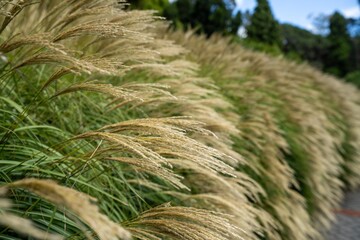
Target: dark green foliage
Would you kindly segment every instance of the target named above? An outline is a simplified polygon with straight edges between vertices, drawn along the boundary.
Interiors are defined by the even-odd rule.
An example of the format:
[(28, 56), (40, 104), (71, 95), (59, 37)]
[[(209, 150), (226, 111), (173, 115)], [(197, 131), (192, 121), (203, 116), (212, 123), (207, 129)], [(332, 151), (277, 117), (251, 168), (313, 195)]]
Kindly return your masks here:
[(282, 51), (288, 56), (291, 56), (291, 59), (296, 54), (299, 58), (308, 61), (312, 65), (318, 67), (319, 69), (323, 69), (323, 61), (327, 51), (327, 47), (329, 43), (327, 39), (320, 35), (314, 34), (304, 29), (288, 24), (281, 24), (281, 31), (283, 39), (283, 44), (281, 47)]
[(281, 45), (281, 38), (279, 24), (275, 19), (273, 15), (268, 0), (257, 0), (257, 5), (255, 9), (254, 13), (250, 18), (250, 24), (246, 27), (248, 39), (272, 45)]
[(335, 75), (343, 77), (350, 69), (351, 39), (347, 27), (347, 22), (345, 18), (339, 12), (335, 12), (330, 18), (330, 26), (329, 24), (330, 32), (328, 38), (329, 42), (328, 53), (325, 60), (325, 71), (326, 71)]
[(348, 82), (352, 83), (358, 86), (359, 88), (360, 86), (360, 70), (356, 71), (350, 73), (345, 76), (345, 80)]
[(178, 1), (173, 3), (169, 5), (167, 9), (164, 10), (164, 15), (168, 20), (172, 20), (173, 21), (173, 25), (175, 28), (188, 29), (186, 28), (190, 25), (191, 19), (191, 11), (193, 7), (192, 1), (190, 0), (185, 0), (181, 1)]
[(226, 35), (231, 34), (236, 34), (242, 23), (242, 15), (240, 11), (234, 14), (235, 4), (234, 0), (177, 0), (168, 7), (164, 12), (164, 16), (168, 19), (173, 21), (175, 27), (182, 26), (186, 31), (189, 27), (196, 28), (198, 33), (204, 33), (209, 36), (216, 32), (221, 33)]
[(360, 70), (360, 18), (358, 27), (359, 29), (358, 35), (352, 38), (351, 41), (352, 48), (350, 56), (351, 70), (351, 71), (355, 71)]
[(239, 10), (236, 15), (234, 17), (232, 22), (231, 23), (231, 33), (235, 35), (237, 34), (239, 28), (242, 24), (242, 14)]

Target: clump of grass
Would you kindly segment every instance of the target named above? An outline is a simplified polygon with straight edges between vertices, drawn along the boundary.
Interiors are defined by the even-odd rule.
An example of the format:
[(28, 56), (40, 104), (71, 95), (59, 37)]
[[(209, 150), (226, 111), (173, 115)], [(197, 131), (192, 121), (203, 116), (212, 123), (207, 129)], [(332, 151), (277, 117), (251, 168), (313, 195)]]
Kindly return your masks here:
[[(8, 194), (0, 199), (0, 224), (7, 227), (0, 231), (0, 236), (17, 239), (23, 235), (43, 239), (75, 238), (104, 239), (257, 239), (299, 239), (320, 238), (319, 230), (328, 226), (333, 217), (332, 210), (340, 202), (345, 184), (355, 187), (360, 183), (358, 155), (360, 144), (359, 122), (360, 117), (358, 89), (320, 73), (305, 65), (299, 65), (246, 50), (225, 38), (214, 35), (211, 39), (191, 33), (164, 33), (164, 23), (150, 11), (124, 11), (126, 2), (100, 0), (32, 1), (11, 0), (0, 3), (0, 74), (0, 189), (8, 189)], [(334, 105), (329, 103), (329, 99), (335, 99)]]
[(9, 228), (16, 231), (16, 232), (39, 239), (52, 239), (57, 240), (62, 239), (64, 238), (60, 235), (50, 234), (35, 227), (31, 221), (27, 219), (22, 218), (14, 214), (10, 213), (9, 212), (9, 208), (10, 209), (12, 205), (10, 201), (3, 196), (6, 192), (5, 188), (1, 188), (0, 197), (0, 225), (3, 227)]
[[(213, 174), (223, 174), (230, 178), (234, 177), (230, 166), (225, 163), (231, 157), (194, 139), (192, 135), (215, 137), (213, 133), (205, 129), (202, 123), (188, 118), (158, 118), (149, 118), (145, 112), (148, 107), (155, 108), (157, 104), (172, 103), (178, 101), (165, 84), (140, 82), (129, 76), (144, 72), (150, 76), (162, 75), (170, 77), (179, 77), (187, 74), (189, 65), (179, 63), (166, 64), (163, 58), (178, 54), (184, 50), (167, 40), (158, 39), (152, 29), (158, 19), (149, 11), (123, 11), (124, 4), (117, 1), (68, 1), (64, 2), (56, 1), (42, 1), (38, 2), (8, 1), (2, 5), (2, 12), (9, 13), (2, 18), (1, 40), (0, 47), (6, 61), (2, 63), (1, 140), (1, 184), (3, 188), (23, 188), (29, 191), (15, 191), (8, 196), (17, 204), (10, 210), (11, 216), (23, 215), (34, 222), (34, 228), (23, 229), (20, 233), (41, 238), (48, 236), (79, 237), (107, 239), (130, 239), (130, 234), (122, 225), (135, 219), (148, 218), (148, 213), (140, 214), (168, 201), (170, 196), (166, 191), (188, 192), (189, 187), (180, 180), (184, 178), (178, 170), (191, 164), (194, 169), (204, 168)], [(209, 211), (184, 207), (172, 207), (165, 205), (161, 208), (165, 217), (171, 213), (173, 222), (168, 224), (139, 222), (138, 232), (161, 225), (157, 235), (187, 240), (190, 235), (179, 234), (178, 226), (193, 226), (199, 230), (196, 236), (217, 237), (233, 228), (226, 217), (217, 216)], [(18, 236), (8, 228), (0, 232), (4, 236)], [(171, 200), (179, 205), (183, 205), (179, 198), (172, 197)], [(162, 191), (153, 193), (148, 190), (156, 188)], [(206, 218), (215, 218), (217, 226)], [(99, 199), (98, 207), (93, 203), (95, 199)], [(15, 225), (7, 224), (15, 230), (19, 230)], [(57, 184), (45, 179), (57, 180)], [(62, 216), (63, 211), (72, 213)], [(47, 231), (50, 235), (39, 235)], [(235, 231), (232, 236), (239, 237)], [(178, 168), (172, 166), (175, 161)]]
[(164, 237), (163, 231), (170, 231), (171, 233), (170, 237), (190, 240), (191, 239), (242, 239), (236, 234), (237, 230), (225, 218), (219, 214), (214, 213), (210, 213), (210, 219), (208, 211), (194, 208), (173, 207), (168, 204), (165, 204), (142, 213), (138, 218), (137, 218), (127, 224), (130, 231), (132, 231), (133, 235), (139, 239), (163, 239), (160, 237)]
[(26, 189), (57, 206), (59, 209), (63, 208), (72, 212), (75, 216), (79, 218), (90, 227), (91, 227), (100, 239), (131, 239), (131, 234), (119, 225), (113, 222), (106, 216), (99, 213), (98, 207), (91, 202), (97, 201), (96, 200), (85, 194), (72, 189), (61, 186), (49, 180), (42, 180), (30, 178), (13, 182), (5, 186), (7, 188), (22, 188)]
[[(211, 78), (230, 102), (236, 107), (233, 111), (241, 117), (234, 122), (241, 134), (234, 134), (234, 150), (243, 155), (249, 167), (238, 167), (238, 171), (244, 171), (262, 186), (268, 195), (263, 196), (260, 206), (273, 216), (277, 223), (265, 232), (269, 238), (304, 239), (319, 237), (319, 230), (328, 227), (333, 217), (332, 209), (336, 207), (341, 199), (344, 184), (340, 178), (355, 185), (354, 180), (359, 179), (352, 174), (343, 175), (343, 165), (354, 164), (352, 169), (358, 169), (352, 157), (343, 158), (342, 147), (346, 135), (354, 132), (345, 129), (343, 121), (352, 123), (356, 130), (355, 122), (358, 115), (355, 88), (347, 86), (339, 81), (320, 73), (308, 66), (291, 63), (279, 58), (275, 59), (259, 53), (250, 52), (222, 37), (214, 36), (208, 40), (203, 36), (197, 36), (190, 32), (185, 34), (178, 32), (165, 34), (166, 38), (172, 39), (192, 51), (186, 57), (201, 65), (201, 76)], [(337, 103), (331, 106), (325, 98), (330, 91)], [(352, 149), (357, 149), (355, 137), (353, 137)], [(352, 112), (353, 118), (349, 116), (345, 109)], [(352, 96), (346, 97), (345, 92)], [(302, 221), (302, 228), (298, 225)], [(296, 209), (297, 214), (292, 213)]]

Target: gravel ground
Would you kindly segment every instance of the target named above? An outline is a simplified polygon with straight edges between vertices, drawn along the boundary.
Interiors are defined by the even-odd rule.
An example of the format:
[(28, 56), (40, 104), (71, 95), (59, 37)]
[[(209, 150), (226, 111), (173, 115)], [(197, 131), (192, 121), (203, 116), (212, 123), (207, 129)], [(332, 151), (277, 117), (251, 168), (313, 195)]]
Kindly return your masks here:
[(326, 240), (360, 240), (360, 188), (359, 190), (347, 194), (342, 205), (342, 208), (338, 210), (336, 214), (337, 222), (333, 226), (331, 230), (327, 234)]

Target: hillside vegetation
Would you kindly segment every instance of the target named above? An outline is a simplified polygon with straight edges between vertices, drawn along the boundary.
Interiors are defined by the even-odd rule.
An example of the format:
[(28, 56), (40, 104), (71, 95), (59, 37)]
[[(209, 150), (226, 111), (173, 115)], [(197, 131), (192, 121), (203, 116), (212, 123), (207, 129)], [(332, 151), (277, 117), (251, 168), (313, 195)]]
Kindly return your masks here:
[(95, 0), (67, 0), (59, 1), (5, 0), (0, 2), (0, 200), (0, 239), (137, 239), (146, 240), (169, 239), (305, 239), (321, 239), (321, 232), (329, 226), (345, 189), (358, 187), (360, 182), (360, 95), (357, 88), (322, 73), (305, 64), (301, 65), (247, 50), (223, 37), (214, 35), (210, 39), (190, 32), (168, 32), (166, 23), (150, 11), (125, 11), (126, 5), (123, 1)]

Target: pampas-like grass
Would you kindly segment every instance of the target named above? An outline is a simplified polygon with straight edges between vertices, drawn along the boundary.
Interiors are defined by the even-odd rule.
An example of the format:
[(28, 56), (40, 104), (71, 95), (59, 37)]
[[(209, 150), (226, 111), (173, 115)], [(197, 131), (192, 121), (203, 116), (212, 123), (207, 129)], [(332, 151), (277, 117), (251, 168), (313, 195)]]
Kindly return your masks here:
[[(277, 230), (282, 234), (275, 236), (268, 232), (268, 236), (272, 239), (278, 238), (301, 239), (316, 238), (320, 236), (318, 230), (329, 227), (329, 223), (333, 218), (332, 209), (336, 207), (342, 197), (342, 190), (343, 184), (340, 179), (355, 179), (354, 175), (348, 174), (353, 170), (347, 170), (347, 176), (343, 175), (342, 165), (353, 164), (353, 168), (357, 169), (353, 161), (349, 161), (349, 156), (356, 157), (356, 147), (346, 147), (348, 156), (343, 160), (343, 150), (338, 151), (344, 143), (348, 146), (349, 142), (344, 139), (344, 125), (336, 119), (349, 122), (344, 105), (349, 103), (348, 99), (353, 98), (342, 95), (343, 101), (339, 96), (343, 90), (348, 88), (337, 80), (326, 81), (330, 79), (305, 65), (299, 66), (280, 59), (272, 59), (262, 54), (257, 54), (244, 50), (240, 46), (228, 43), (226, 39), (215, 36), (208, 41), (202, 36), (195, 36), (190, 32), (185, 35), (179, 32), (166, 35), (171, 39), (191, 50), (189, 58), (201, 65), (203, 76), (211, 78), (223, 89), (223, 93), (231, 99), (237, 101), (240, 106), (239, 113), (243, 115), (237, 125), (240, 132), (239, 136), (242, 143), (250, 142), (237, 148), (255, 171), (256, 175), (268, 176), (263, 179), (267, 182), (264, 187), (267, 192), (271, 191), (272, 195), (270, 199), (264, 201), (269, 205), (268, 211), (278, 219)], [(329, 91), (335, 96), (337, 108), (322, 99)], [(351, 122), (358, 114), (354, 108), (357, 104), (354, 97), (352, 108), (353, 116)], [(288, 160), (288, 156), (294, 154), (296, 159)], [(292, 214), (292, 208), (297, 209), (298, 214)], [(348, 95), (356, 96), (349, 88)], [(336, 82), (338, 90), (331, 86)], [(303, 153), (298, 152), (298, 148), (302, 149)], [(299, 229), (299, 221), (303, 227)], [(290, 128), (286, 127), (288, 123)]]
[(2, 73), (0, 80), (0, 153), (1, 187), (13, 189), (8, 197), (15, 204), (9, 209), (5, 201), (0, 201), (0, 214), (9, 223), (0, 223), (9, 227), (0, 233), (8, 238), (19, 233), (39, 238), (80, 237), (107, 239), (256, 239), (320, 239), (319, 230), (328, 226), (333, 217), (332, 210), (342, 198), (342, 188), (347, 184), (355, 188), (359, 183), (359, 91), (305, 65), (299, 65), (248, 51), (222, 37), (214, 36), (210, 39), (191, 33), (164, 33), (163, 19), (153, 16), (153, 11), (125, 11), (126, 1), (89, 0), (41, 1), (12, 0), (0, 2), (0, 48), (1, 54), (0, 65)]
[(61, 186), (49, 180), (29, 179), (25, 179), (19, 181), (13, 182), (5, 186), (7, 188), (22, 188), (28, 190), (33, 193), (39, 195), (44, 199), (52, 203), (60, 208), (68, 209), (78, 217), (85, 223), (90, 226), (100, 239), (110, 240), (111, 239), (131, 239), (131, 234), (119, 225), (113, 222), (104, 215), (102, 215), (97, 207), (94, 203), (96, 200), (85, 194), (72, 189)]
[[(117, 5), (113, 2), (95, 1), (68, 1), (61, 3), (42, 1), (38, 4), (24, 6), (21, 1), (13, 8), (12, 4), (3, 7), (13, 13), (11, 17), (4, 20), (2, 36), (6, 39), (1, 45), (4, 54), (11, 56), (8, 74), (15, 75), (19, 72), (41, 67), (46, 73), (36, 82), (39, 89), (38, 95), (30, 101), (31, 107), (19, 112), (26, 117), (47, 101), (61, 101), (67, 97), (86, 92), (90, 97), (92, 92), (113, 97), (108, 106), (103, 105), (104, 111), (117, 112), (131, 103), (135, 109), (148, 105), (155, 106), (177, 102), (178, 98), (169, 91), (167, 84), (142, 83), (129, 83), (118, 85), (105, 83), (106, 76), (118, 79), (125, 76), (131, 70), (172, 77), (186, 76), (193, 72), (192, 65), (184, 61), (178, 61), (168, 64), (163, 64), (162, 56), (168, 57), (184, 51), (168, 40), (157, 40), (150, 29), (155, 23), (151, 12), (136, 11), (126, 12), (122, 10), (123, 5)], [(135, 189), (130, 188), (130, 184), (159, 189), (178, 189), (189, 190), (188, 186), (181, 182), (182, 176), (174, 172), (190, 164), (193, 170), (204, 168), (212, 174), (224, 175), (228, 178), (234, 178), (233, 169), (225, 162), (234, 162), (233, 157), (193, 139), (194, 135), (217, 139), (214, 133), (204, 128), (204, 124), (187, 118), (146, 118), (118, 122), (115, 118), (106, 126), (74, 136), (62, 146), (56, 146), (54, 152), (58, 155), (53, 161), (47, 154), (37, 160), (44, 169), (40, 175), (36, 171), (36, 167), (28, 171), (29, 176), (42, 176), (57, 178), (63, 176), (79, 185), (79, 191), (71, 190), (72, 186), (63, 178), (59, 178), (66, 186), (59, 186), (52, 182), (35, 179), (22, 180), (11, 183), (5, 186), (26, 188), (35, 193), (39, 200), (43, 199), (56, 205), (64, 205), (72, 210), (75, 216), (91, 227), (100, 239), (107, 239), (111, 231), (102, 231), (104, 223), (95, 222), (97, 216), (72, 207), (91, 207), (81, 203), (79, 196), (87, 189), (95, 196), (116, 199), (116, 203), (122, 202), (118, 198), (128, 198), (121, 193), (119, 181), (125, 183), (127, 192), (136, 193)], [(141, 228), (137, 227), (137, 232), (146, 232), (148, 228), (160, 227), (156, 235), (181, 239), (220, 239), (226, 234), (230, 237), (238, 237), (235, 225), (228, 222), (228, 216), (218, 217), (209, 211), (192, 208), (166, 206), (162, 207), (164, 218), (168, 216), (178, 216), (179, 220), (166, 223), (155, 219), (148, 219), (147, 212), (142, 215)], [(124, 207), (115, 206), (105, 202), (102, 208), (120, 209), (129, 206), (132, 212), (142, 212), (143, 207), (131, 199), (123, 201)], [(124, 210), (119, 212), (106, 212), (114, 218), (120, 220), (129, 219)], [(7, 146), (11, 141), (12, 130), (9, 130), (1, 141)], [(116, 195), (111, 197), (100, 189), (109, 186), (116, 189), (111, 189)], [(10, 126), (16, 130), (18, 126), (24, 124), (22, 116)], [(110, 166), (115, 166), (113, 173), (102, 174), (101, 169)], [(114, 227), (115, 234), (118, 238), (125, 239), (129, 237), (124, 230), (121, 235)], [(190, 226), (197, 229), (190, 234), (182, 231)], [(116, 224), (109, 220), (104, 224), (111, 228)], [(131, 178), (138, 177), (140, 181), (126, 180), (129, 173)], [(178, 161), (176, 169), (171, 169), (174, 160)], [(71, 151), (65, 151), (68, 145), (75, 146)], [(114, 175), (124, 174), (121, 180)], [(108, 219), (102, 214), (100, 220)], [(173, 199), (181, 205), (180, 199)], [(151, 237), (149, 233), (141, 238)], [(144, 201), (138, 193), (139, 201)], [(130, 168), (132, 173), (124, 172)], [(68, 234), (65, 228), (61, 232)], [(49, 205), (41, 204), (46, 209)]]
[[(210, 134), (212, 133), (199, 127), (199, 123), (189, 120), (177, 118), (155, 119), (148, 118), (128, 121), (103, 127), (100, 131), (84, 133), (72, 139), (82, 139), (86, 138), (104, 140), (111, 144), (110, 151), (123, 149), (143, 159), (144, 164), (149, 163), (155, 163), (154, 167), (161, 166), (157, 164), (168, 164), (166, 158), (177, 158), (195, 162), (200, 167), (204, 167), (210, 171), (219, 172), (224, 174), (231, 175), (232, 168), (220, 160), (228, 156), (212, 148), (206, 146), (186, 136), (184, 132), (195, 132), (199, 134)], [(100, 151), (95, 155), (106, 155), (108, 151)], [(120, 159), (112, 158), (114, 160), (122, 161)], [(157, 175), (157, 172), (152, 173)]]
[[(210, 130), (216, 134), (217, 138), (214, 138), (209, 135), (193, 135), (196, 139), (225, 153), (232, 157), (225, 162), (235, 167), (246, 163), (241, 155), (232, 149), (232, 145), (231, 134), (235, 135), (240, 133), (231, 121), (237, 117), (221, 114), (220, 111), (225, 112), (234, 107), (222, 98), (213, 82), (209, 79), (196, 77), (198, 69), (197, 65), (184, 60), (180, 61), (170, 62), (169, 66), (175, 66), (179, 70), (186, 68), (186, 78), (182, 77), (179, 79), (174, 78), (170, 79), (166, 78), (159, 82), (171, 86), (170, 91), (181, 102), (173, 102), (173, 105), (168, 106), (164, 102), (159, 109), (152, 109), (151, 113), (157, 116), (170, 115), (187, 115), (205, 123), (204, 127)], [(168, 160), (178, 168), (193, 172), (190, 176), (186, 176), (184, 181), (197, 190), (193, 194), (213, 194), (215, 193), (223, 198), (222, 203), (226, 202), (228, 204), (217, 204), (216, 211), (223, 213), (233, 214), (237, 215), (228, 219), (241, 230), (238, 234), (244, 238), (256, 239), (256, 233), (261, 235), (262, 229), (259, 222), (255, 219), (261, 218), (261, 224), (269, 225), (273, 224), (270, 216), (265, 213), (260, 209), (256, 209), (249, 203), (248, 198), (257, 201), (260, 195), (264, 193), (260, 186), (244, 174), (242, 175), (234, 171), (230, 174), (237, 177), (239, 181), (232, 181), (235, 179), (220, 175), (214, 174), (208, 171), (198, 168), (196, 164), (175, 159)], [(241, 199), (242, 210), (235, 214), (234, 211), (230, 211), (228, 206), (238, 201)], [(199, 203), (191, 206), (206, 207), (212, 210), (216, 203), (207, 201), (203, 202), (199, 201)], [(249, 217), (246, 219), (242, 218), (245, 215)], [(187, 199), (182, 196), (181, 199)], [(192, 198), (191, 194), (188, 198)]]
[(164, 205), (157, 207), (143, 213), (136, 219), (128, 223), (128, 229), (132, 232), (134, 236), (140, 239), (162, 239), (162, 230), (169, 231), (173, 238), (186, 239), (190, 240), (195, 239), (242, 239), (235, 234), (236, 230), (233, 225), (229, 224), (226, 218), (225, 218), (219, 214), (211, 213), (210, 216), (208, 211), (192, 208), (172, 207), (168, 204), (164, 204)]
[(13, 214), (8, 211), (11, 207), (12, 206), (11, 201), (7, 199), (2, 196), (6, 194), (4, 193), (6, 192), (4, 188), (0, 188), (0, 226), (10, 228), (21, 234), (23, 234), (26, 236), (30, 236), (35, 238), (40, 239), (59, 240), (64, 238), (60, 235), (50, 234), (37, 228), (33, 225), (32, 221), (25, 219)]

